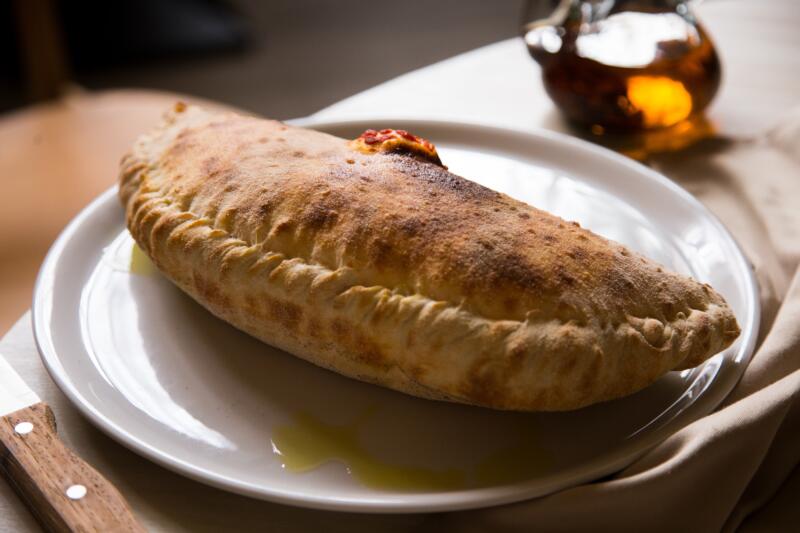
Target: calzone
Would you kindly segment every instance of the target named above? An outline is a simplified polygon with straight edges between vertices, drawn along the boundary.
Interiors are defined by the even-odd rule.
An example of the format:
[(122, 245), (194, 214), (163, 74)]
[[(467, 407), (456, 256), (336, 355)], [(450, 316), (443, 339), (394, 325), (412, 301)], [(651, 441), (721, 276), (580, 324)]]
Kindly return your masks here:
[(119, 192), (131, 235), (163, 274), (212, 313), (249, 334), (312, 363), (354, 378), (425, 398), (452, 401), (505, 410), (552, 411), (573, 409), (637, 392), (670, 370), (690, 368), (730, 345), (740, 332), (735, 316), (723, 298), (709, 286), (677, 273), (577, 225), (448, 172), (430, 143), (403, 130), (368, 130), (358, 139), (348, 140), (278, 122), (233, 114), (217, 114), (178, 103), (157, 129), (139, 138), (121, 163)]

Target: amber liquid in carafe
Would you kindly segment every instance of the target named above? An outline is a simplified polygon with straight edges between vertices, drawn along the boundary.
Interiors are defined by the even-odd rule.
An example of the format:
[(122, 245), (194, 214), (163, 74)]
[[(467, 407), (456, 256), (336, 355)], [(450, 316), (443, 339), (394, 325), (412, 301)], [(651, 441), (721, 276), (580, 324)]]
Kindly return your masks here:
[(530, 53), (541, 66), (544, 85), (551, 98), (570, 120), (590, 128), (593, 133), (618, 132), (626, 133), (673, 126), (699, 114), (711, 101), (719, 86), (721, 74), (720, 63), (711, 41), (702, 27), (676, 12), (652, 13), (637, 11), (620, 11), (596, 22), (566, 21), (563, 26), (544, 26), (530, 28), (524, 36)]

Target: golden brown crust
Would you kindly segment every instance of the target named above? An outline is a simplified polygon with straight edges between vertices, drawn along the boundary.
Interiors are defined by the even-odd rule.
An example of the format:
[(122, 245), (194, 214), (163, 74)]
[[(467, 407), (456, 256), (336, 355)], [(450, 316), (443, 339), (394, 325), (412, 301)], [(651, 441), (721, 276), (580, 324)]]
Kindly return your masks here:
[(437, 165), (402, 154), (366, 154), (352, 149), (343, 139), (270, 121), (233, 115), (216, 115), (192, 107), (175, 109), (155, 133), (141, 137), (122, 163), (120, 192), (131, 234), (167, 276), (212, 312), (258, 338), (336, 372), (420, 396), (513, 410), (568, 410), (635, 392), (671, 369), (694, 366), (732, 343), (740, 331), (730, 308), (713, 289), (662, 267), (576, 225), (452, 174)]

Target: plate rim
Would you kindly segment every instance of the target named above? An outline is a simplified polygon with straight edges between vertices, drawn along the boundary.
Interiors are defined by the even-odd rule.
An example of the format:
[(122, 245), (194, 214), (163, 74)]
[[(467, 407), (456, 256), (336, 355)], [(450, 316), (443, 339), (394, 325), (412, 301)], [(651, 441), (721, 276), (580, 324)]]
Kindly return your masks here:
[[(375, 498), (338, 498), (334, 495), (322, 497), (286, 489), (270, 489), (205, 469), (159, 449), (126, 430), (99, 411), (73, 384), (58, 362), (59, 358), (43, 314), (47, 296), (47, 281), (54, 279), (56, 264), (69, 243), (77, 234), (81, 226), (117, 194), (117, 185), (112, 186), (93, 200), (76, 215), (62, 231), (49, 250), (38, 273), (34, 288), (31, 318), (36, 346), (47, 372), (72, 405), (96, 427), (121, 444), (147, 459), (196, 481), (242, 495), (283, 504), (330, 511), (376, 513), (408, 513), (452, 511), (487, 507), (535, 498), (610, 474), (628, 466), (653, 447), (689, 424), (710, 413), (726, 398), (739, 381), (752, 358), (759, 331), (761, 310), (758, 285), (752, 265), (736, 238), (710, 210), (688, 191), (662, 174), (640, 163), (607, 149), (568, 135), (539, 128), (528, 130), (463, 121), (433, 120), (381, 116), (347, 119), (318, 119), (312, 116), (286, 122), (291, 124), (314, 129), (354, 128), (377, 122), (398, 124), (419, 131), (429, 128), (470, 130), (480, 135), (505, 134), (532, 141), (561, 144), (606, 160), (611, 164), (621, 165), (668, 189), (712, 222), (716, 230), (729, 238), (737, 255), (737, 263), (748, 285), (745, 292), (752, 301), (752, 314), (748, 324), (743, 324), (743, 354), (739, 375), (720, 388), (703, 392), (704, 401), (697, 400), (662, 427), (608, 453), (599, 459), (594, 459), (579, 472), (574, 468), (560, 471), (558, 479), (536, 489), (513, 488), (526, 482), (445, 492), (421, 493), (416, 497), (400, 501)], [(481, 496), (481, 492), (496, 491), (505, 489), (492, 497)]]

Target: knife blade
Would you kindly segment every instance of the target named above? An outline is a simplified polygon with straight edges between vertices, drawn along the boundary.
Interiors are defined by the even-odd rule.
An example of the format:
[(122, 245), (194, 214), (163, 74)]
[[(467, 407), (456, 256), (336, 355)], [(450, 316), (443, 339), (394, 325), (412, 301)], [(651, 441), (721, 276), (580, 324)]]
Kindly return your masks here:
[(65, 446), (57, 437), (54, 415), (51, 410), (22, 379), (0, 353), (0, 469), (45, 530), (61, 532), (86, 531), (114, 531), (141, 532), (146, 531), (135, 518), (123, 497), (109, 481)]
[(34, 391), (30, 389), (0, 354), (0, 417), (1, 417), (39, 402), (40, 400)]

